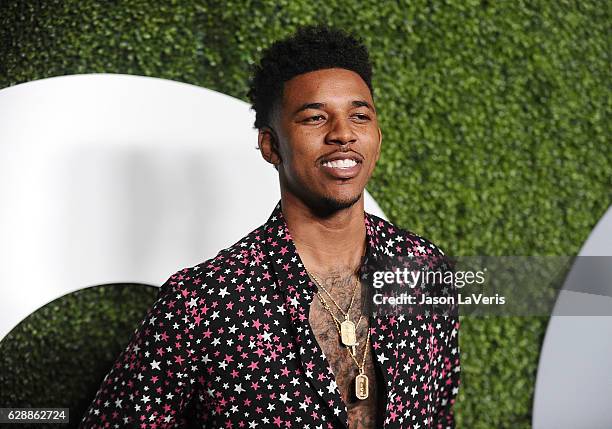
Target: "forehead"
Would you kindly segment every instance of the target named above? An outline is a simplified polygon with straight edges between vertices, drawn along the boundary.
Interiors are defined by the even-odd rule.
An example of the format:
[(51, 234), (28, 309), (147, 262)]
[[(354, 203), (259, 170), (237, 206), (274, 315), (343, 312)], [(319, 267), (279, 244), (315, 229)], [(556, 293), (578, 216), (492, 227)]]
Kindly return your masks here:
[(313, 71), (296, 76), (284, 83), (282, 102), (283, 109), (306, 103), (319, 103), (332, 104), (351, 103), (352, 101), (361, 99), (373, 105), (372, 96), (370, 90), (364, 80), (356, 73), (346, 69), (336, 68)]

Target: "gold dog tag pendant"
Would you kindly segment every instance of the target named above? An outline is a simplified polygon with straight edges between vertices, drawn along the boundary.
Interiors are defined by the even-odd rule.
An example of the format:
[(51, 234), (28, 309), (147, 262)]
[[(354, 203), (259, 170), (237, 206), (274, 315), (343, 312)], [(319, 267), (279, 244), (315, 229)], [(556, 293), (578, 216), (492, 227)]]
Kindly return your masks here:
[(363, 374), (359, 374), (355, 380), (355, 387), (356, 397), (361, 400), (364, 400), (368, 398), (369, 388), (368, 383), (368, 379), (367, 375)]
[(341, 339), (342, 343), (346, 346), (352, 346), (356, 344), (356, 332), (355, 325), (351, 320), (346, 320), (341, 323)]

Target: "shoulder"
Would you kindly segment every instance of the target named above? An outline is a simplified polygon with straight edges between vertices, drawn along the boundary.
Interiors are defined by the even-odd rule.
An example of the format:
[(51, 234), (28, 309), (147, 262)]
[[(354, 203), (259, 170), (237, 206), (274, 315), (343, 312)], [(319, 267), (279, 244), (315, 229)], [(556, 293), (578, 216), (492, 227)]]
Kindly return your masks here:
[(388, 257), (402, 259), (406, 258), (413, 259), (429, 266), (429, 268), (440, 268), (447, 269), (450, 265), (450, 260), (441, 247), (427, 238), (412, 231), (398, 226), (377, 216), (368, 213), (367, 218), (373, 231), (372, 235), (377, 242), (375, 244), (383, 254)]
[(194, 265), (183, 268), (171, 275), (162, 286), (162, 293), (166, 294), (170, 292), (174, 293), (178, 299), (183, 298), (195, 305), (194, 302), (203, 303), (207, 301), (214, 303), (215, 307), (229, 295), (242, 290), (244, 283), (250, 275), (253, 266), (257, 265), (264, 257), (260, 243), (262, 227), (258, 227), (229, 247), (221, 250), (213, 257)]

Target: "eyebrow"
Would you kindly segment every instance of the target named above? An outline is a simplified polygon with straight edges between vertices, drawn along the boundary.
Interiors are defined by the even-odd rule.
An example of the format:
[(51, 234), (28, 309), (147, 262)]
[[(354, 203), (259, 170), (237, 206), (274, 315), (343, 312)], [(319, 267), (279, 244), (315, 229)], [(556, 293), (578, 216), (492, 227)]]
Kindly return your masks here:
[[(294, 112), (294, 115), (299, 113), (305, 110), (312, 109), (321, 109), (325, 107), (325, 103), (316, 102), (314, 103), (306, 103), (299, 108)], [(374, 112), (377, 112), (371, 104), (364, 100), (355, 100), (350, 103), (354, 107), (365, 107), (369, 109)]]
[(375, 112), (375, 111), (374, 107), (364, 100), (356, 100), (351, 103), (353, 107), (365, 107)]

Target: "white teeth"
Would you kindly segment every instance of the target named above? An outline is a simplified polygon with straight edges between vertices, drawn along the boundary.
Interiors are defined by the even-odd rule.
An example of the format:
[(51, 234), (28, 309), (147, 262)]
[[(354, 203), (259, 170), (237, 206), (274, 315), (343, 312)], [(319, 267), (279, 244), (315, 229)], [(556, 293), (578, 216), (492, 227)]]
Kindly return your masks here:
[(331, 161), (325, 162), (323, 164), (324, 166), (334, 168), (350, 168), (356, 165), (357, 164), (355, 160), (351, 159), (340, 159), (338, 160)]

